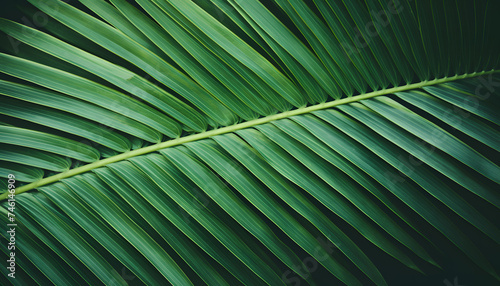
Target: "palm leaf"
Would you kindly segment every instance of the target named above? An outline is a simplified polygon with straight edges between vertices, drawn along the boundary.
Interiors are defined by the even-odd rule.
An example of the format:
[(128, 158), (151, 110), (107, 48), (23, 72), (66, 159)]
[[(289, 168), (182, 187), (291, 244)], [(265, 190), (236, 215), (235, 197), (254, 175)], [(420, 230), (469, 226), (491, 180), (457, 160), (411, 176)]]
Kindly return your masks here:
[[(1, 57), (0, 158), (2, 235), (5, 246), (12, 240), (9, 231), (15, 227), (16, 280), (8, 268), (2, 266), (2, 284), (27, 285), (204, 284), (215, 285), (308, 284), (387, 285), (401, 284), (406, 277), (413, 277), (415, 283), (441, 283), (428, 277), (470, 269), (488, 283), (498, 283), (498, 259), (487, 250), (500, 244), (499, 214), (500, 152), (499, 82), (500, 40), (496, 32), (498, 4), (490, 0), (448, 3), (437, 1), (374, 1), (144, 0), (85, 0), (70, 4), (56, 0), (32, 1), (19, 9), (36, 24), (28, 25), (17, 19), (0, 19), (0, 29), (4, 34)], [(1, 248), (6, 258), (12, 249)]]

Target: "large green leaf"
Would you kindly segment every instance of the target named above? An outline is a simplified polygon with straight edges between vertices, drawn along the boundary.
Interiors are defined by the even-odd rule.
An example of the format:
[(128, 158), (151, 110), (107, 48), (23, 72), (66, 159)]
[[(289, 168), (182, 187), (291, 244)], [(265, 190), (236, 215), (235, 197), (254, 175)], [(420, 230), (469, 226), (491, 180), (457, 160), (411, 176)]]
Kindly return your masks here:
[(0, 168), (2, 243), (7, 246), (15, 227), (15, 249), (2, 247), (4, 262), (15, 252), (16, 279), (8, 268), (2, 267), (1, 285), (203, 285), (324, 285), (329, 284), (363, 285), (438, 284), (459, 273), (477, 284), (498, 284), (500, 263), (492, 250), (500, 245), (500, 166), (500, 75), (500, 38), (497, 33), (499, 4), (494, 1), (436, 1), (230, 0), (82, 0), (78, 3), (57, 0), (31, 1), (19, 10), (27, 15), (0, 18), (3, 41), (0, 54)]

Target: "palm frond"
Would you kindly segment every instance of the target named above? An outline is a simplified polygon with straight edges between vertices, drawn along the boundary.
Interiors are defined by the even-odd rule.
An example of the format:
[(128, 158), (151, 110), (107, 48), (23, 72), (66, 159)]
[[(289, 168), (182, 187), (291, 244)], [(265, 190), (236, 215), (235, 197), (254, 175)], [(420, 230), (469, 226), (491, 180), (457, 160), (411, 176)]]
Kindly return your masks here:
[[(500, 78), (498, 74), (500, 39), (496, 30), (498, 5), (492, 1), (383, 1), (135, 0), (85, 0), (69, 4), (58, 0), (30, 1), (31, 5), (20, 8), (30, 19), (46, 19), (34, 27), (15, 19), (0, 19), (0, 28), (5, 39), (1, 54), (0, 171), (3, 204), (0, 212), (2, 243), (7, 246), (15, 220), (16, 280), (9, 277), (10, 270), (2, 266), (2, 284), (29, 285), (149, 285), (320, 284), (329, 283), (390, 285), (403, 283), (390, 272), (400, 271), (424, 281), (426, 275), (471, 268), (490, 283), (498, 282), (498, 260), (487, 250), (500, 244), (499, 214)], [(3, 246), (4, 259), (12, 254)], [(6, 180), (15, 175), (15, 185)]]

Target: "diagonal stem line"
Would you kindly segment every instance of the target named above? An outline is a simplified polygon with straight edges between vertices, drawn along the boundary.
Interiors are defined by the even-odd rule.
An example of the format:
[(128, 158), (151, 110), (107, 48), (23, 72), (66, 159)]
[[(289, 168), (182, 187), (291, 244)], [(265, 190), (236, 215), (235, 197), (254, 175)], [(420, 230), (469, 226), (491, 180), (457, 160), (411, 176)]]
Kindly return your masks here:
[[(212, 137), (218, 135), (224, 134), (278, 120), (319, 110), (325, 109), (344, 104), (360, 101), (378, 96), (392, 94), (397, 92), (401, 92), (463, 79), (485, 75), (500, 72), (500, 70), (493, 70), (489, 71), (477, 72), (427, 81), (381, 90), (346, 98), (288, 111), (241, 123), (200, 133), (178, 138), (135, 150), (130, 151), (73, 169), (63, 172), (17, 188), (15, 194), (18, 194), (71, 177), (116, 162), (122, 161), (134, 157), (157, 151), (162, 149)], [(7, 192), (0, 195), (0, 200), (4, 200), (8, 197), (9, 193)]]

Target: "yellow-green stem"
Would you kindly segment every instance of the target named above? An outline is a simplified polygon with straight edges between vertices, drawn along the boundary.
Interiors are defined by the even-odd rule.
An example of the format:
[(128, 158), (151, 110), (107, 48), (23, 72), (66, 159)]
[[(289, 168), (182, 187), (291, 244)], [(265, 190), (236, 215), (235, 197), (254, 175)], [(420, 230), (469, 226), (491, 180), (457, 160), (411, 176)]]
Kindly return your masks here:
[[(183, 137), (163, 142), (136, 150), (130, 151), (92, 163), (54, 175), (26, 185), (17, 188), (15, 194), (19, 194), (72, 176), (87, 172), (96, 168), (102, 167), (112, 163), (117, 162), (170, 147), (215, 136), (251, 127), (269, 122), (315, 111), (330, 108), (335, 106), (354, 102), (378, 96), (400, 92), (453, 81), (468, 78), (494, 73), (499, 71), (493, 70), (461, 75), (427, 81), (381, 90), (346, 98), (297, 109), (253, 120), (238, 124)], [(0, 200), (6, 199), (9, 193), (4, 193), (0, 195)]]

